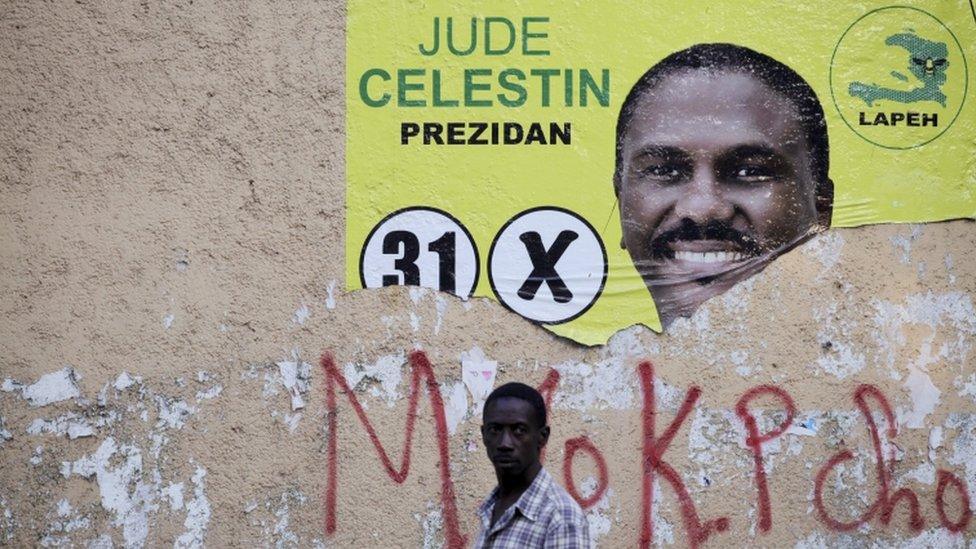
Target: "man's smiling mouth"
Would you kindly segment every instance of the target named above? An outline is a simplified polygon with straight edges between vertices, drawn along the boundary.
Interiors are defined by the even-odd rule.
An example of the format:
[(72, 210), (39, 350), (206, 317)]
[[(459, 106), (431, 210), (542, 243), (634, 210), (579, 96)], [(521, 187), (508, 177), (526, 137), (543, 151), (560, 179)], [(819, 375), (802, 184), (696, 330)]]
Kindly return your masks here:
[(698, 285), (708, 285), (724, 277), (733, 276), (742, 269), (746, 268), (763, 255), (759, 249), (735, 241), (715, 240), (673, 240), (654, 250), (651, 257), (637, 265), (643, 276), (651, 276), (655, 283), (668, 285), (693, 282)]
[(671, 254), (671, 259), (693, 263), (711, 264), (714, 263), (729, 263), (742, 261), (748, 258), (748, 255), (740, 252), (723, 251), (705, 252), (681, 251), (676, 251)]
[(753, 247), (744, 239), (739, 239), (734, 241), (717, 239), (674, 239), (658, 245), (654, 254), (658, 261), (671, 261), (695, 265), (731, 264), (745, 261), (759, 254), (759, 250)]
[(657, 234), (649, 243), (648, 250), (653, 261), (659, 264), (669, 263), (680, 269), (696, 271), (701, 270), (711, 273), (717, 269), (731, 268), (761, 255), (761, 248), (752, 236), (734, 228), (729, 224), (714, 220), (700, 224), (685, 218), (676, 226)]

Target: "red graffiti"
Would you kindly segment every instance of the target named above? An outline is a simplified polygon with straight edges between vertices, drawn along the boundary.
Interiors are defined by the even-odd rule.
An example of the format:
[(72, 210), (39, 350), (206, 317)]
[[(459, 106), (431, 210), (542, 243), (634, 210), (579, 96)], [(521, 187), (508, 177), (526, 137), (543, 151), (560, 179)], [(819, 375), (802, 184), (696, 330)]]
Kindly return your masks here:
[(875, 510), (877, 502), (874, 503), (866, 514), (856, 521), (850, 522), (842, 522), (835, 519), (829, 515), (823, 502), (823, 490), (828, 474), (838, 465), (854, 458), (853, 452), (845, 449), (830, 458), (824, 466), (817, 473), (815, 477), (814, 492), (814, 503), (819, 519), (832, 529), (840, 531), (848, 531), (856, 528), (868, 520)]
[(538, 387), (537, 389), (544, 399), (547, 411), (551, 411), (551, 402), (556, 389), (560, 381), (560, 375), (558, 371), (553, 369), (550, 369), (542, 383)]
[(444, 508), (445, 538), (448, 547), (464, 547), (467, 539), (460, 533), (454, 487), (451, 477), (449, 460), (448, 433), (442, 397), (431, 366), (425, 354), (417, 350), (409, 356), (412, 371), (402, 457), (399, 469), (395, 469), (387, 453), (355, 394), (348, 386), (343, 375), (336, 367), (333, 357), (326, 353), (321, 360), (321, 365), (325, 373), (329, 437), (328, 444), (328, 464), (326, 498), (326, 532), (331, 535), (336, 529), (336, 507), (338, 462), (337, 441), (337, 418), (338, 410), (335, 393), (336, 385), (344, 392), (373, 444), (387, 473), (394, 482), (402, 484), (408, 475), (421, 380), (425, 383), (434, 418), (438, 445), (441, 486), (440, 500)]
[[(564, 484), (567, 491), (585, 511), (598, 502), (608, 488), (609, 480), (607, 466), (603, 455), (586, 436), (576, 437), (565, 442), (565, 454), (563, 464), (563, 470)], [(588, 497), (583, 497), (579, 494), (572, 475), (572, 466), (575, 455), (579, 452), (588, 453), (594, 461), (598, 471), (598, 482), (596, 490)]]
[[(536, 390), (543, 396), (550, 424), (552, 423), (551, 414), (552, 409), (551, 404), (553, 396), (560, 380), (560, 375), (558, 371), (551, 368), (546, 377)], [(540, 461), (545, 463), (546, 452), (547, 448), (543, 447), (540, 453)]]
[(876, 474), (878, 482), (878, 492), (874, 501), (860, 517), (852, 521), (842, 522), (830, 516), (823, 501), (823, 487), (830, 472), (838, 465), (855, 457), (851, 450), (844, 450), (832, 457), (816, 475), (814, 491), (814, 503), (819, 519), (833, 529), (843, 531), (852, 530), (868, 522), (877, 514), (883, 525), (889, 525), (895, 508), (902, 499), (908, 502), (910, 514), (909, 525), (912, 530), (918, 532), (924, 527), (924, 520), (920, 513), (918, 499), (915, 493), (907, 488), (900, 488), (891, 493), (891, 488), (894, 460), (894, 448), (889, 444), (888, 458), (885, 459), (878, 427), (871, 412), (868, 402), (869, 396), (876, 402), (887, 424), (886, 437), (889, 442), (893, 440), (897, 434), (897, 426), (892, 408), (883, 393), (872, 385), (865, 384), (857, 387), (854, 393), (854, 401), (865, 420), (868, 426), (876, 459)]
[(643, 434), (642, 457), (643, 470), (642, 479), (641, 533), (639, 543), (641, 547), (649, 547), (653, 539), (652, 513), (653, 509), (653, 482), (655, 473), (659, 473), (671, 486), (678, 498), (684, 526), (689, 538), (689, 545), (696, 548), (713, 533), (727, 530), (729, 526), (728, 518), (723, 517), (702, 523), (698, 516), (695, 506), (680, 476), (672, 466), (663, 460), (663, 456), (684, 421), (692, 410), (702, 391), (696, 386), (691, 386), (677, 414), (661, 437), (655, 437), (656, 407), (654, 389), (655, 384), (653, 365), (648, 360), (640, 364), (638, 370), (643, 393)]
[[(409, 474), (414, 431), (421, 392), (426, 391), (434, 422), (440, 479), (440, 501), (443, 508), (445, 540), (449, 547), (463, 547), (468, 539), (460, 530), (454, 485), (451, 476), (448, 433), (442, 396), (432, 368), (425, 354), (418, 351), (409, 356), (411, 372), (406, 421), (400, 462), (396, 466), (379, 439), (360, 402), (328, 352), (320, 359), (325, 378), (328, 435), (325, 510), (326, 534), (336, 532), (339, 457), (338, 448), (339, 409), (336, 392), (343, 392), (374, 447), (385, 472), (395, 483), (403, 483)], [(724, 517), (702, 521), (680, 474), (665, 459), (665, 454), (701, 396), (701, 389), (695, 385), (689, 388), (675, 416), (659, 436), (656, 430), (657, 411), (656, 407), (654, 365), (643, 361), (637, 368), (642, 392), (641, 498), (639, 546), (648, 548), (654, 539), (653, 516), (655, 476), (660, 475), (677, 497), (683, 524), (691, 547), (698, 547), (716, 533), (729, 530), (730, 520)], [(909, 488), (894, 488), (894, 440), (898, 432), (893, 409), (884, 394), (873, 385), (859, 385), (853, 393), (853, 400), (868, 428), (876, 463), (877, 493), (873, 502), (859, 517), (846, 522), (833, 517), (824, 503), (824, 489), (832, 473), (842, 464), (855, 458), (853, 450), (843, 449), (828, 459), (814, 476), (814, 504), (818, 518), (829, 528), (848, 532), (875, 519), (888, 527), (899, 503), (906, 502), (909, 513), (908, 527), (917, 532), (925, 526), (917, 495)], [(752, 451), (756, 486), (759, 532), (766, 533), (772, 528), (772, 506), (763, 453), (765, 444), (785, 434), (796, 417), (796, 405), (788, 393), (773, 385), (760, 385), (744, 393), (736, 402), (735, 412), (746, 427), (745, 445)], [(585, 509), (592, 508), (609, 489), (609, 472), (604, 455), (587, 436), (566, 439), (562, 466), (563, 480), (568, 493)], [(953, 533), (963, 532), (972, 521), (973, 512), (966, 482), (946, 470), (939, 470), (935, 506), (941, 525)], [(581, 495), (573, 477), (574, 463), (582, 454), (593, 460), (598, 476), (596, 490), (586, 498)], [(769, 431), (761, 432), (753, 407), (763, 397), (775, 399), (785, 412), (785, 418)], [(549, 410), (560, 381), (559, 372), (551, 369), (538, 387)], [(947, 510), (947, 493), (949, 487), (957, 493), (958, 504)], [(883, 438), (876, 417), (885, 421)]]
[[(763, 463), (762, 444), (782, 435), (792, 423), (796, 412), (794, 403), (791, 397), (783, 390), (770, 385), (761, 385), (746, 392), (738, 401), (735, 408), (736, 413), (746, 426), (747, 434), (745, 443), (752, 451), (754, 459), (754, 474), (758, 492), (759, 528), (760, 532), (768, 532), (772, 525), (772, 517), (769, 497), (767, 477)], [(749, 405), (753, 399), (766, 395), (772, 396), (779, 399), (786, 412), (786, 418), (774, 429), (767, 433), (760, 433), (755, 418), (749, 410)]]
[[(936, 508), (941, 524), (951, 532), (955, 533), (959, 533), (965, 530), (969, 523), (973, 514), (968, 493), (968, 488), (964, 480), (960, 479), (950, 472), (943, 470), (937, 470), (938, 481), (936, 495)], [(959, 519), (955, 521), (951, 521), (947, 515), (945, 508), (945, 489), (950, 484), (955, 488), (959, 496), (962, 511)]]

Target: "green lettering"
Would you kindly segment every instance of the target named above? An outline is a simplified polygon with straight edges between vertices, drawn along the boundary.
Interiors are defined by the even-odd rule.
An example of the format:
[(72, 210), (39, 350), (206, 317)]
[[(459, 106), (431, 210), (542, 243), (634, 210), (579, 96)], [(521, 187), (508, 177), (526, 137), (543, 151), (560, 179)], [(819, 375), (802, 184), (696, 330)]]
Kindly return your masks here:
[(596, 97), (599, 104), (604, 107), (608, 107), (610, 100), (610, 74), (609, 69), (602, 69), (601, 84), (599, 88), (591, 74), (587, 69), (580, 69), (580, 76), (579, 103), (583, 107), (587, 106), (587, 89), (591, 90)]
[(397, 72), (398, 80), (397, 84), (398, 98), (397, 105), (400, 107), (422, 107), (426, 106), (426, 100), (422, 99), (407, 99), (407, 91), (422, 91), (425, 85), (421, 82), (407, 82), (407, 76), (423, 76), (427, 73), (425, 69), (399, 69)]
[(573, 106), (573, 69), (569, 68), (564, 70), (564, 96), (565, 106)]
[(541, 85), (541, 106), (546, 107), (550, 106), (550, 77), (561, 74), (559, 69), (530, 69), (530, 75), (540, 77)]
[(472, 17), (471, 22), (470, 45), (466, 50), (458, 50), (453, 41), (455, 37), (453, 29), (454, 23), (452, 17), (447, 17), (447, 41), (450, 52), (458, 56), (465, 56), (471, 54), (474, 50), (477, 44), (477, 19)]
[(531, 50), (529, 44), (530, 38), (535, 39), (535, 38), (544, 39), (548, 38), (548, 32), (539, 32), (533, 33), (529, 31), (529, 23), (549, 23), (549, 17), (525, 17), (522, 21), (522, 41), (523, 49), (522, 53), (527, 56), (534, 55), (546, 56), (550, 54), (549, 50), (543, 49), (535, 50)]
[(453, 99), (443, 100), (441, 97), (441, 74), (439, 69), (431, 69), (432, 77), (432, 107), (456, 107), (460, 104), (457, 99)]
[[(516, 41), (516, 30), (514, 24), (506, 18), (502, 17), (487, 17), (485, 20), (485, 52), (487, 56), (496, 55), (502, 55), (506, 54), (512, 50)], [(491, 34), (491, 29), (492, 23), (503, 23), (508, 29), (508, 43), (503, 49), (492, 49)]]
[(483, 99), (474, 99), (473, 95), (475, 91), (487, 91), (491, 89), (490, 84), (474, 82), (474, 76), (489, 76), (493, 73), (491, 69), (464, 69), (464, 100), (465, 106), (474, 107), (488, 107), (492, 106), (492, 101)]
[[(520, 82), (525, 81), (525, 73), (518, 69), (511, 68), (503, 70), (499, 74), (499, 85), (506, 90), (517, 93), (514, 99), (508, 97), (504, 94), (497, 94), (498, 102), (507, 107), (520, 107), (524, 105), (527, 97), (527, 93), (525, 87)], [(519, 82), (512, 82), (509, 77), (519, 81)]]
[(389, 103), (391, 97), (390, 93), (386, 92), (378, 99), (374, 99), (369, 96), (368, 89), (368, 82), (370, 78), (377, 76), (387, 82), (391, 80), (390, 74), (385, 70), (377, 68), (373, 68), (364, 72), (359, 83), (359, 92), (361, 99), (367, 106), (374, 107), (382, 107)]
[(423, 46), (423, 44), (418, 44), (418, 49), (421, 54), (425, 56), (432, 56), (439, 50), (439, 17), (433, 17), (433, 33), (432, 37), (433, 43), (432, 47), (428, 49)]

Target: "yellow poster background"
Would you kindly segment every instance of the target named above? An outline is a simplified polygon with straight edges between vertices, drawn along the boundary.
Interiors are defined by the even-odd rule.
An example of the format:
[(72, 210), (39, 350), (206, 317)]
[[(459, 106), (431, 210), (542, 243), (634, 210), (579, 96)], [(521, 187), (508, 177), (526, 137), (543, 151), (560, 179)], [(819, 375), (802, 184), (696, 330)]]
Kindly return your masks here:
[[(650, 295), (620, 243), (621, 231), (612, 183), (616, 118), (624, 98), (641, 73), (669, 54), (697, 43), (726, 42), (745, 46), (771, 56), (796, 70), (815, 89), (826, 112), (830, 145), (830, 175), (835, 185), (833, 228), (879, 223), (923, 222), (976, 217), (976, 100), (966, 99), (952, 126), (935, 140), (914, 149), (888, 149), (869, 142), (850, 129), (838, 113), (830, 85), (831, 59), (843, 35), (861, 16), (890, 4), (819, 2), (583, 2), (529, 1), (514, 3), (423, 1), (370, 2), (349, 0), (347, 18), (346, 287), (360, 289), (359, 260), (365, 238), (382, 219), (395, 210), (418, 205), (434, 207), (450, 213), (467, 227), (479, 248), (481, 274), (474, 296), (494, 297), (486, 271), (488, 250), (498, 230), (517, 213), (538, 206), (562, 207), (583, 216), (601, 235), (608, 255), (609, 273), (602, 295), (585, 314), (567, 323), (546, 326), (554, 332), (584, 344), (602, 344), (616, 331), (637, 323), (661, 329)], [(395, 70), (406, 67), (441, 70), (444, 97), (461, 98), (464, 68), (489, 68), (495, 72), (514, 67), (527, 73), (533, 68), (586, 68), (597, 76), (603, 68), (610, 69), (610, 105), (563, 106), (561, 85), (554, 86), (552, 106), (542, 107), (532, 91), (522, 107), (397, 107)], [(572, 122), (572, 145), (547, 146), (440, 146), (400, 143), (400, 124), (405, 121)], [(520, 42), (506, 55), (486, 56), (480, 48), (469, 56), (419, 54), (418, 43), (430, 44), (432, 18), (453, 17), (466, 45), (471, 17), (506, 17), (516, 23), (526, 16), (549, 18), (540, 28), (549, 35), (539, 43), (550, 55), (522, 56)], [(940, 20), (956, 36), (968, 62), (976, 58), (976, 24), (968, 4), (959, 2), (908, 2)], [(369, 107), (361, 100), (359, 85), (364, 71), (379, 67), (393, 74), (392, 82), (373, 81), (374, 95), (389, 90), (394, 99), (384, 107)], [(429, 79), (427, 90), (411, 96), (430, 98)], [(975, 89), (969, 68), (968, 95)], [(961, 71), (963, 64), (957, 61), (949, 70)]]

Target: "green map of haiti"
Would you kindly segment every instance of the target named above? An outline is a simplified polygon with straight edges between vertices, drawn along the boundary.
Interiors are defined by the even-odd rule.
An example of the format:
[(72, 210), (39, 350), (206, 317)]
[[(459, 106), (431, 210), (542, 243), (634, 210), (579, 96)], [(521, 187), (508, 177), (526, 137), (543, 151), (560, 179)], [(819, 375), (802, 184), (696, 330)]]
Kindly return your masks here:
[[(874, 84), (866, 84), (858, 81), (852, 82), (849, 86), (849, 95), (863, 99), (868, 106), (872, 106), (875, 101), (886, 100), (904, 103), (910, 103), (922, 101), (935, 101), (945, 108), (947, 99), (940, 89), (946, 81), (945, 72), (949, 65), (947, 58), (947, 45), (942, 42), (934, 42), (919, 36), (910, 28), (907, 32), (891, 35), (885, 41), (885, 45), (902, 47), (909, 54), (908, 69), (923, 85), (907, 91), (888, 88)], [(906, 83), (909, 78), (899, 71), (892, 71), (891, 76)]]

